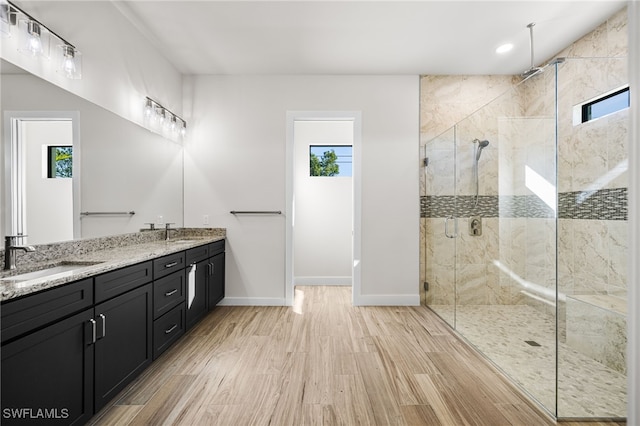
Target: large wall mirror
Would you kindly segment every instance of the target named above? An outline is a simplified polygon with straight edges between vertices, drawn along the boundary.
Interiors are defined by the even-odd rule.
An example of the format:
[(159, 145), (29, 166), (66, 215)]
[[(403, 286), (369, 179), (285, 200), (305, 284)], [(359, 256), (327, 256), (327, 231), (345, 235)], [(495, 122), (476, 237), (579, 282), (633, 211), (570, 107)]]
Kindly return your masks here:
[(0, 59), (2, 145), (2, 205), (0, 221), (3, 235), (27, 234), (28, 244), (40, 244), (66, 240), (119, 234), (138, 231), (150, 223), (172, 222), (179, 226), (183, 225), (183, 150), (181, 145), (166, 139), (33, 75), (5, 61)]

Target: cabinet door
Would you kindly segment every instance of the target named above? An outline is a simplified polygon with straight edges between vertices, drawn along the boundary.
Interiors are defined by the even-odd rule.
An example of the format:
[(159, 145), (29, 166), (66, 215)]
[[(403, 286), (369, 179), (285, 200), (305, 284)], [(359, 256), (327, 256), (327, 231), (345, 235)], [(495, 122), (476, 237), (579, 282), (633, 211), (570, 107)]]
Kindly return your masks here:
[(90, 321), (93, 317), (93, 309), (89, 309), (69, 318), (27, 335), (2, 347), (1, 375), (2, 417), (1, 421), (3, 425), (18, 424), (40, 424), (44, 425), (69, 424), (84, 424), (93, 414), (93, 370), (94, 350)]
[[(202, 318), (207, 311), (207, 280), (209, 272), (208, 259), (188, 266), (186, 271), (187, 279), (186, 306), (186, 321), (187, 329), (191, 328), (196, 322)], [(195, 265), (195, 271), (193, 268)]]
[(213, 309), (225, 296), (225, 253), (221, 253), (209, 259), (211, 266), (208, 287), (208, 306), (209, 310)]
[(101, 408), (151, 363), (152, 359), (152, 284), (147, 284), (135, 290), (128, 292), (95, 307), (95, 318), (97, 322), (97, 340), (95, 346), (95, 408), (96, 412)]

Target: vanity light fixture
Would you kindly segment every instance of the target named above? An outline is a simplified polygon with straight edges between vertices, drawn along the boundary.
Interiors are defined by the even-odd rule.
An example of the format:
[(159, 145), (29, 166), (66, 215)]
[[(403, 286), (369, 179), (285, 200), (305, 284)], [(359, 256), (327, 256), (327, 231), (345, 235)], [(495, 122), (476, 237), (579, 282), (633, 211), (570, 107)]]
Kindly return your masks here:
[(55, 52), (56, 58), (56, 70), (67, 78), (74, 79), (80, 79), (82, 75), (82, 54), (77, 48), (33, 17), (8, 0), (0, 0), (0, 29), (2, 33), (10, 35), (12, 26), (17, 24), (19, 35), (19, 43), (18, 50), (30, 56), (50, 58), (50, 46), (52, 37), (60, 41)]
[[(0, 0), (0, 32), (4, 36), (11, 36), (11, 25), (12, 25), (11, 21), (13, 17), (10, 11), (9, 3), (5, 0)], [(12, 24), (15, 25), (15, 22)]]
[(144, 121), (147, 128), (152, 131), (163, 135), (171, 139), (176, 140), (183, 138), (186, 134), (186, 121), (163, 106), (154, 100), (146, 96), (144, 106)]
[(82, 63), (81, 59), (82, 55), (76, 48), (68, 44), (63, 44), (58, 46), (59, 51), (58, 56), (58, 63), (57, 70), (69, 79), (81, 79), (82, 75)]
[(31, 56), (42, 56), (49, 57), (49, 38), (47, 30), (41, 26), (38, 22), (30, 19), (21, 19), (18, 24), (20, 41), (19, 44), (19, 49), (21, 52)]
[(161, 126), (164, 126), (166, 122), (166, 109), (163, 107), (158, 107), (158, 116), (159, 122)]
[(145, 119), (148, 120), (153, 116), (154, 112), (153, 102), (151, 99), (147, 98), (146, 97), (144, 112)]

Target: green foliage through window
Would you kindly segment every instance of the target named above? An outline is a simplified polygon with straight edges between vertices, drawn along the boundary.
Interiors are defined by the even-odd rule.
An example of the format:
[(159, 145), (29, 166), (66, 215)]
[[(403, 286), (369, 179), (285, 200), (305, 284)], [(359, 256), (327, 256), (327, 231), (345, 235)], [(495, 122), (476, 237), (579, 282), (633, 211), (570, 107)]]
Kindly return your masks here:
[(72, 146), (48, 146), (48, 178), (72, 178), (73, 148)]
[(312, 145), (310, 148), (310, 176), (352, 176), (352, 145), (336, 145), (330, 146)]

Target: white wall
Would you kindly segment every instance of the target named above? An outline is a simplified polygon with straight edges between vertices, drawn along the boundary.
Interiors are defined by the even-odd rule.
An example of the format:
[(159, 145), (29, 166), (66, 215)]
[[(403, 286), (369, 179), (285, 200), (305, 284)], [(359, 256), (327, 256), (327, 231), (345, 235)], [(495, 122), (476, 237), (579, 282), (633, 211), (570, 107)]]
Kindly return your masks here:
[(47, 158), (44, 154), (48, 146), (71, 146), (73, 141), (72, 136), (72, 121), (26, 121), (21, 124), (23, 141), (26, 152), (25, 161), (26, 203), (26, 232), (29, 244), (44, 244), (59, 241), (73, 240), (73, 195), (72, 178), (47, 178)]
[(294, 180), (295, 199), (294, 256), (294, 282), (298, 285), (351, 285), (352, 274), (353, 188), (353, 180), (351, 176), (326, 177), (314, 177), (309, 175), (310, 145), (353, 145), (354, 127), (353, 121), (295, 121), (294, 128), (295, 175)]
[(81, 80), (68, 80), (54, 70), (55, 60), (48, 61), (29, 57), (17, 51), (18, 37), (2, 38), (0, 45), (0, 56), (36, 75), (134, 122), (143, 123), (143, 108), (145, 96), (150, 96), (177, 114), (182, 114), (182, 76), (123, 14), (120, 10), (126, 11), (126, 5), (108, 1), (20, 1), (17, 5), (73, 44), (83, 53), (83, 76)]
[(252, 217), (233, 217), (229, 210), (285, 210), (285, 165), (286, 111), (362, 111), (362, 241), (361, 271), (362, 283), (357, 303), (374, 305), (395, 304), (419, 304), (418, 281), (419, 205), (418, 176), (418, 122), (419, 82), (417, 76), (194, 76), (186, 79), (184, 90), (194, 101), (184, 109), (195, 112), (189, 119), (194, 125), (194, 131), (185, 147), (185, 226), (203, 226), (203, 215), (208, 215), (212, 224), (227, 228), (227, 304), (285, 304), (285, 220), (278, 216)]

